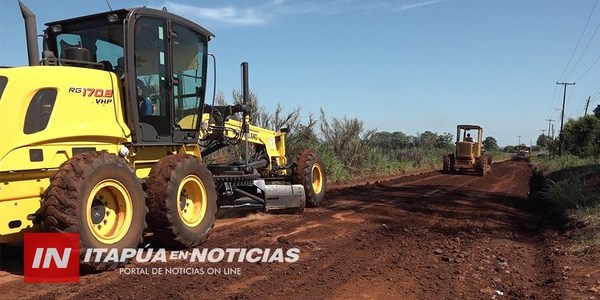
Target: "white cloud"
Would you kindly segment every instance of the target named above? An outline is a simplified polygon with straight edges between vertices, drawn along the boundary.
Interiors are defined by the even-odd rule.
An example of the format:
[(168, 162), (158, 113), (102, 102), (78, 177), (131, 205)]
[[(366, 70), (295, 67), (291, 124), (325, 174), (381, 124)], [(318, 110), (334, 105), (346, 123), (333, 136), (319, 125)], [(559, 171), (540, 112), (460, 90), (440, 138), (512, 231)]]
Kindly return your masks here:
[(192, 19), (202, 19), (237, 25), (258, 25), (266, 23), (267, 18), (255, 9), (251, 8), (242, 9), (229, 6), (214, 8), (209, 8), (199, 7), (168, 1), (163, 4), (170, 12)]
[(414, 3), (412, 4), (402, 5), (398, 7), (398, 10), (403, 11), (421, 7), (426, 6), (437, 4), (442, 2), (446, 2), (448, 0), (431, 0), (433, 1), (429, 1)]
[(162, 6), (166, 7), (169, 11), (187, 18), (204, 22), (209, 21), (213, 21), (219, 23), (242, 26), (247, 25), (260, 25), (265, 24), (275, 18), (288, 15), (299, 15), (312, 13), (319, 14), (339, 14), (357, 11), (373, 11), (377, 10), (390, 11), (404, 11), (431, 5), (447, 1), (448, 0), (431, 0), (402, 5), (398, 5), (395, 1), (384, 1), (380, 2), (359, 0), (307, 1), (269, 0), (254, 6), (241, 7), (230, 5), (210, 8), (184, 4), (174, 1), (165, 1)]

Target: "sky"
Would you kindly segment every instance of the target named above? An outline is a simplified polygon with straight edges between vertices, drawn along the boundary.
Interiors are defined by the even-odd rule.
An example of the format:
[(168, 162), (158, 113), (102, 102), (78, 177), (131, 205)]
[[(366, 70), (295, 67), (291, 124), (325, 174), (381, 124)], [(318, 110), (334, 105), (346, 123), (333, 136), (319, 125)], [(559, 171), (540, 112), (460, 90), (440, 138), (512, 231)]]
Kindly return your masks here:
[[(196, 22), (215, 34), (208, 50), (217, 57), (217, 88), (230, 100), (232, 91), (240, 88), (240, 62), (247, 61), (250, 67), (250, 88), (267, 109), (273, 109), (279, 103), (289, 111), (299, 106), (304, 117), (311, 113), (318, 117), (321, 107), (328, 117), (361, 119), (366, 129), (382, 131), (401, 131), (411, 136), (426, 131), (455, 133), (456, 124), (478, 124), (484, 128), (484, 136), (493, 136), (501, 146), (534, 142), (552, 120), (558, 135), (564, 87), (556, 82), (576, 82), (567, 88), (565, 119), (582, 117), (586, 101), (591, 96), (588, 114), (600, 103), (600, 15), (598, 0), (267, 0), (230, 1), (226, 0), (108, 0), (113, 9), (141, 6), (167, 10)], [(27, 66), (24, 24), (16, 0), (0, 0), (0, 66)], [(38, 33), (42, 32), (44, 23), (109, 10), (106, 0), (23, 0), (37, 16)]]

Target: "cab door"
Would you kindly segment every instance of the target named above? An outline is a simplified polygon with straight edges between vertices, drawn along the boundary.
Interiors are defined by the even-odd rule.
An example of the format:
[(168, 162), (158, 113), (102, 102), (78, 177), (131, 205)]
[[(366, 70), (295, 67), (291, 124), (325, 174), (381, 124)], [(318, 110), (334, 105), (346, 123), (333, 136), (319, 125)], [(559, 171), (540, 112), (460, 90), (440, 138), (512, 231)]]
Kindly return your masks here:
[(168, 144), (172, 143), (172, 112), (170, 107), (172, 95), (172, 85), (170, 78), (168, 55), (169, 43), (169, 33), (167, 19), (148, 16), (141, 16), (135, 20), (133, 32), (133, 55), (129, 56), (133, 62), (133, 78), (128, 79), (131, 87), (128, 94), (134, 104), (138, 119), (136, 136), (138, 143), (155, 143)]
[(205, 92), (206, 74), (207, 47), (208, 37), (188, 27), (173, 22), (171, 28), (172, 72), (171, 76), (173, 85), (172, 95), (173, 119), (173, 143), (184, 143), (195, 142), (198, 137)]
[(195, 143), (198, 137), (202, 110), (204, 103), (206, 76), (207, 44), (210, 36), (174, 20), (165, 15), (164, 17), (143, 15), (137, 17), (129, 32), (133, 32), (133, 55), (128, 56), (133, 63), (129, 65), (134, 71), (128, 82), (134, 88), (127, 92), (129, 96), (135, 99), (135, 104), (133, 108), (138, 112), (133, 115), (138, 118), (136, 137), (136, 143), (172, 144)]

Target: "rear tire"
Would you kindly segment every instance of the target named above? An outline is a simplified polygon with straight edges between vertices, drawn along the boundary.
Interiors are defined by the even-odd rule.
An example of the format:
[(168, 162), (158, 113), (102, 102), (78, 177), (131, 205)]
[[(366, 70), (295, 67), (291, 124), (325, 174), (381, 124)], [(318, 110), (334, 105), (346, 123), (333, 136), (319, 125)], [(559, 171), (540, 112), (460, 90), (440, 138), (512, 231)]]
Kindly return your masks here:
[(475, 166), (475, 170), (478, 176), (483, 176), (487, 173), (488, 167), (488, 158), (482, 155), (478, 158), (476, 163)]
[[(50, 184), (44, 195), (44, 199), (41, 206), (40, 215), (46, 231), (51, 232), (67, 232), (80, 233), (80, 258), (84, 254), (87, 248), (100, 248), (119, 249), (119, 253), (124, 248), (136, 248), (142, 241), (143, 232), (146, 227), (145, 219), (146, 209), (144, 200), (145, 194), (138, 180), (125, 160), (114, 155), (104, 152), (87, 152), (75, 156), (60, 166), (59, 170), (50, 180)], [(125, 262), (113, 263), (94, 262), (86, 263), (82, 262), (81, 267), (84, 272), (104, 271), (125, 265)]]
[(450, 173), (453, 174), (457, 173), (457, 169), (455, 167), (456, 163), (455, 159), (455, 155), (456, 154), (453, 153), (449, 154), (450, 160)]
[(293, 171), (293, 183), (297, 184), (301, 184), (304, 186), (306, 198), (306, 207), (318, 207), (325, 198), (326, 182), (326, 171), (324, 163), (316, 151), (312, 149), (306, 149), (297, 156), (295, 165)]
[(450, 172), (450, 167), (451, 161), (450, 156), (451, 155), (447, 154), (443, 156), (443, 165), (442, 172), (445, 174), (449, 174)]
[(149, 208), (148, 221), (149, 227), (158, 241), (167, 246), (179, 249), (193, 247), (205, 241), (214, 225), (217, 208), (216, 200), (217, 200), (216, 190), (212, 175), (205, 164), (197, 157), (186, 154), (166, 156), (162, 159), (152, 168), (146, 183), (146, 190), (148, 194), (148, 204)]

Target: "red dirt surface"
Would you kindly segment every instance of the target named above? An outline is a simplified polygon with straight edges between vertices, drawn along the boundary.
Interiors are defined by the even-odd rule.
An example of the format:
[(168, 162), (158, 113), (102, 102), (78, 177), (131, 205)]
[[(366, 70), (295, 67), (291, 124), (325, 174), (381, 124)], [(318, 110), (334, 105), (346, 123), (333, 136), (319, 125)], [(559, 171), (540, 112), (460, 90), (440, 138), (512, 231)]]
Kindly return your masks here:
[[(491, 173), (482, 178), (473, 174), (449, 175), (433, 172), (364, 185), (331, 190), (320, 208), (308, 209), (301, 215), (275, 215), (253, 214), (241, 218), (218, 220), (213, 233), (199, 248), (300, 248), (300, 259), (294, 263), (205, 263), (178, 261), (166, 263), (130, 263), (125, 268), (240, 268), (242, 274), (200, 275), (125, 275), (122, 270), (82, 276), (80, 284), (25, 284), (22, 278), (22, 258), (17, 251), (4, 250), (0, 267), (0, 298), (121, 299), (131, 298), (210, 299), (214, 298), (237, 299), (554, 299), (598, 299), (600, 295), (587, 286), (578, 289), (572, 285), (580, 283), (564, 269), (565, 253), (560, 254), (560, 241), (563, 237), (548, 228), (543, 218), (526, 210), (531, 168), (527, 163), (506, 161), (495, 165)], [(590, 274), (576, 269), (585, 282), (594, 285), (600, 277), (599, 273)]]

